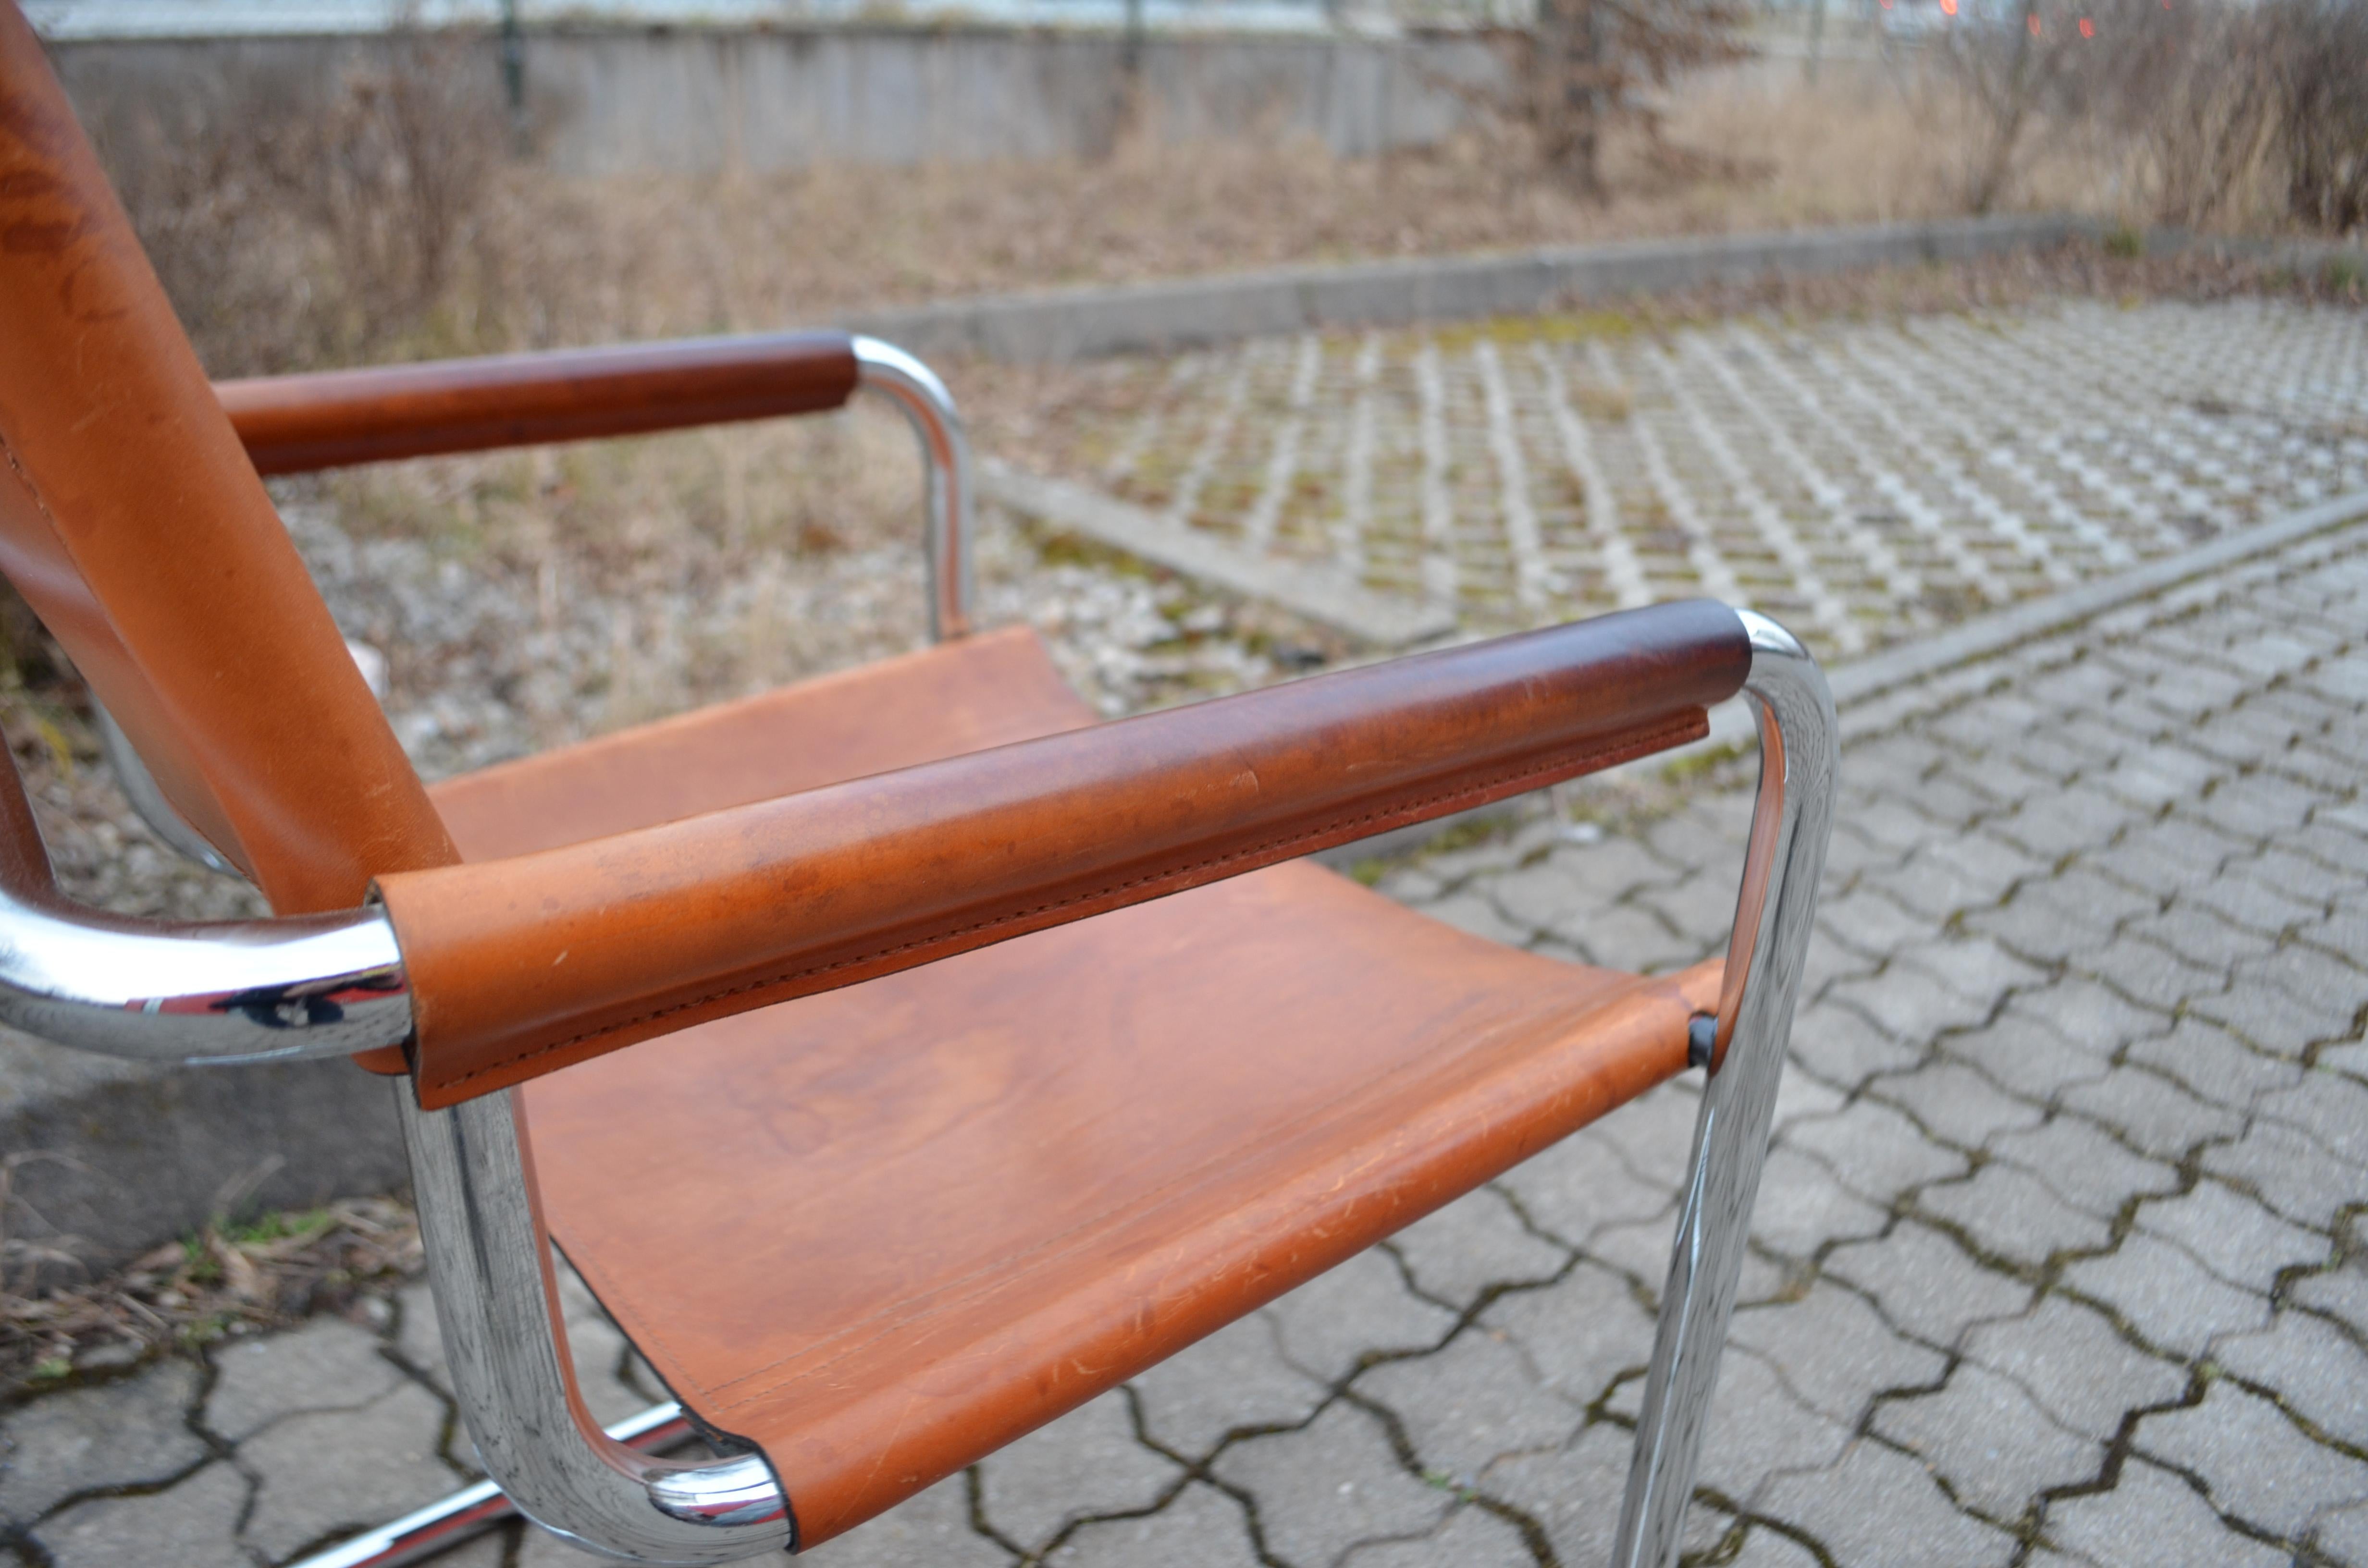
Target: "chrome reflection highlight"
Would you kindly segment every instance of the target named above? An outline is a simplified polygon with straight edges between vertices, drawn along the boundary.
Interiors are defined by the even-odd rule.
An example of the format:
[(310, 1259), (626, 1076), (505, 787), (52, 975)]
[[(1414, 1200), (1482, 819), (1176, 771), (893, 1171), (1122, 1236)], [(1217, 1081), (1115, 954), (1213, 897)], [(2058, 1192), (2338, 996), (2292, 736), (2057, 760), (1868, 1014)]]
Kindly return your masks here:
[[(180, 854), (215, 872), (244, 879), (244, 873), (182, 816), (163, 792), (139, 752), (103, 705), (94, 699), (93, 704), (105, 757), (131, 805), (159, 838)], [(374, 699), (385, 697), (387, 670), (385, 656), (372, 646), (349, 640), (345, 643)]]
[[(404, 1568), (452, 1549), (518, 1514), (515, 1505), (492, 1482), (480, 1482), (390, 1523), (291, 1564), (288, 1568)], [(607, 1428), (609, 1437), (644, 1449), (660, 1450), (691, 1436), (689, 1421), (676, 1403), (657, 1405)]]
[(21, 826), (19, 854), (0, 854), (0, 1021), (58, 1044), (151, 1062), (225, 1064), (342, 1055), (403, 1042), (412, 1032), (411, 995), (391, 922), (378, 908), (253, 921), (181, 923), (128, 918), (80, 906), (58, 892), (40, 853), (14, 765), (0, 782), (0, 818)]
[(973, 629), (974, 483), (970, 445), (954, 401), (940, 378), (917, 358), (882, 340), (860, 335), (851, 338), (861, 388), (888, 399), (905, 415), (920, 444), (926, 470), (926, 548), (932, 635), (939, 642), (962, 637)]
[(1765, 1156), (1831, 827), (1839, 745), (1834, 708), (1825, 676), (1801, 643), (1773, 619), (1742, 609), (1753, 660), (1744, 690), (1757, 710), (1761, 757), (1759, 790), (1702, 1101), (1612, 1561), (1617, 1568), (1669, 1568), (1676, 1563)]
[(516, 1091), (498, 1091), (440, 1111), (422, 1111), (405, 1085), (396, 1086), (429, 1273), (456, 1402), (488, 1476), (529, 1518), (580, 1548), (631, 1561), (690, 1568), (794, 1546), (793, 1526), (781, 1487), (760, 1456), (742, 1455), (701, 1461), (655, 1458), (616, 1441), (592, 1421), (577, 1392)]
[(94, 699), (94, 710), (105, 758), (130, 804), (161, 840), (182, 856), (219, 873), (240, 877), (238, 869), (170, 804), (137, 751), (106, 709)]

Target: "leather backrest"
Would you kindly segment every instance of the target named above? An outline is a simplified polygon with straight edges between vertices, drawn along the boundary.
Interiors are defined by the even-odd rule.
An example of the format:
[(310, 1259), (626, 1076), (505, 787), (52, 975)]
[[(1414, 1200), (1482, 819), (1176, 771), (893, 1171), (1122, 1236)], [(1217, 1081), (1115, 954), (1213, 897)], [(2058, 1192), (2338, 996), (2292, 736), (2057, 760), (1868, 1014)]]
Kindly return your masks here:
[(213, 392), (17, 1), (0, 0), (0, 564), (140, 751), (172, 804), (256, 881), (280, 913), (354, 906), (375, 874), (449, 863), (456, 858), (449, 835), (355, 665)]

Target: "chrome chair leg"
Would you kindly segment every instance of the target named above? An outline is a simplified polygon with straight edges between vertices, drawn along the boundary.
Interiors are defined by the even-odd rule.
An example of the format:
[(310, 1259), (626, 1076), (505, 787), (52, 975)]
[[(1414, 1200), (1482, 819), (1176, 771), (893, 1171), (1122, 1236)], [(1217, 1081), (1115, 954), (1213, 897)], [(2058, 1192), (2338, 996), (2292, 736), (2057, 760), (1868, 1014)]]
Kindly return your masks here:
[(512, 1089), (498, 1091), (443, 1110), (419, 1110), (407, 1085), (397, 1080), (395, 1093), (410, 1158), (422, 1236), (456, 1404), (489, 1479), (529, 1517), (572, 1544), (629, 1562), (700, 1568), (795, 1545), (793, 1520), (778, 1479), (757, 1453), (705, 1460), (659, 1458), (618, 1440), (594, 1422), (580, 1397), (558, 1307), (550, 1243), (537, 1203), (531, 1155)]
[(1612, 1561), (1616, 1568), (1671, 1568), (1677, 1560), (1736, 1290), (1806, 953), (1831, 823), (1839, 746), (1835, 713), (1826, 679), (1798, 641), (1772, 619), (1742, 610), (1754, 650), (1747, 692), (1757, 710), (1762, 772), (1719, 1011), (1696, 1019), (1696, 1052), (1709, 1066)]

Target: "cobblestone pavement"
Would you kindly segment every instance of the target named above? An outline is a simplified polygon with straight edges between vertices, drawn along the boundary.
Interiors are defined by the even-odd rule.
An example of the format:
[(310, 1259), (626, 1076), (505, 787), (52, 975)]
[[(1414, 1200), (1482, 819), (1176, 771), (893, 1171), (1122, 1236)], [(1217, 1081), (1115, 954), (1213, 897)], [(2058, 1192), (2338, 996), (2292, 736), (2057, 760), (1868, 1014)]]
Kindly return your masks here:
[(1230, 544), (1248, 562), (1325, 567), (1370, 589), (1426, 600), (1481, 631), (1705, 593), (1776, 615), (1827, 656), (1848, 656), (2014, 600), (2099, 576), (2356, 486), (2368, 472), (2368, 316), (2258, 300), (2121, 307), (2077, 299), (2021, 312), (1798, 325), (1747, 317), (1652, 337), (1619, 318), (1548, 317), (1363, 336), (1279, 338), (1138, 364), (1110, 414), (1080, 426), (1058, 470), (1141, 510), (1155, 526)]
[[(2368, 757), (2368, 523), (1853, 708), (1826, 903), (1692, 1521), (1700, 1561), (1755, 1564), (2368, 1564), (2368, 814), (2358, 784)], [(1399, 1568), (1601, 1562), (1609, 1545), (1696, 1090), (1670, 1085), (1235, 1326), (814, 1555), (828, 1568), (880, 1564)], [(51, 1393), (0, 1416), (0, 1506), (28, 1564), (273, 1564), (440, 1494), (468, 1468), (440, 1384), (431, 1309), (414, 1285), (352, 1321), (332, 1318)], [(1744, 783), (1713, 771), (1672, 812), (1601, 825), (1553, 819), (1395, 867), (1379, 885), (1456, 925), (1554, 953), (1656, 970), (1689, 961), (1723, 942), (1749, 801)], [(597, 1414), (613, 1419), (657, 1396), (616, 1334), (578, 1297), (574, 1325)], [(514, 1527), (448, 1558), (471, 1568), (555, 1568), (576, 1559), (547, 1539)]]

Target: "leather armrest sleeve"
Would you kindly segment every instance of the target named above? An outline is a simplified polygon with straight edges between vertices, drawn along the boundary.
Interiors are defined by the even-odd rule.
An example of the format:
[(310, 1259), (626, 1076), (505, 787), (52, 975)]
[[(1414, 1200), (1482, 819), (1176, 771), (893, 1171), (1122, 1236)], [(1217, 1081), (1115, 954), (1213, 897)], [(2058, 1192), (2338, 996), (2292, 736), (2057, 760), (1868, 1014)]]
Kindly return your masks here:
[(379, 460), (635, 434), (828, 410), (843, 405), (856, 389), (859, 372), (851, 336), (841, 332), (806, 332), (712, 338), (482, 358), (220, 382), (214, 391), (258, 472), (266, 474), (305, 472)]
[(1394, 661), (951, 758), (575, 846), (502, 860), (388, 875), (379, 884), (404, 956), (415, 1000), (414, 1074), (423, 1106), (445, 1106), (691, 1024), (863, 980), (1510, 795), (1701, 737), (1707, 706), (1738, 690), (1751, 659), (1741, 620), (1722, 604), (1692, 600)]

